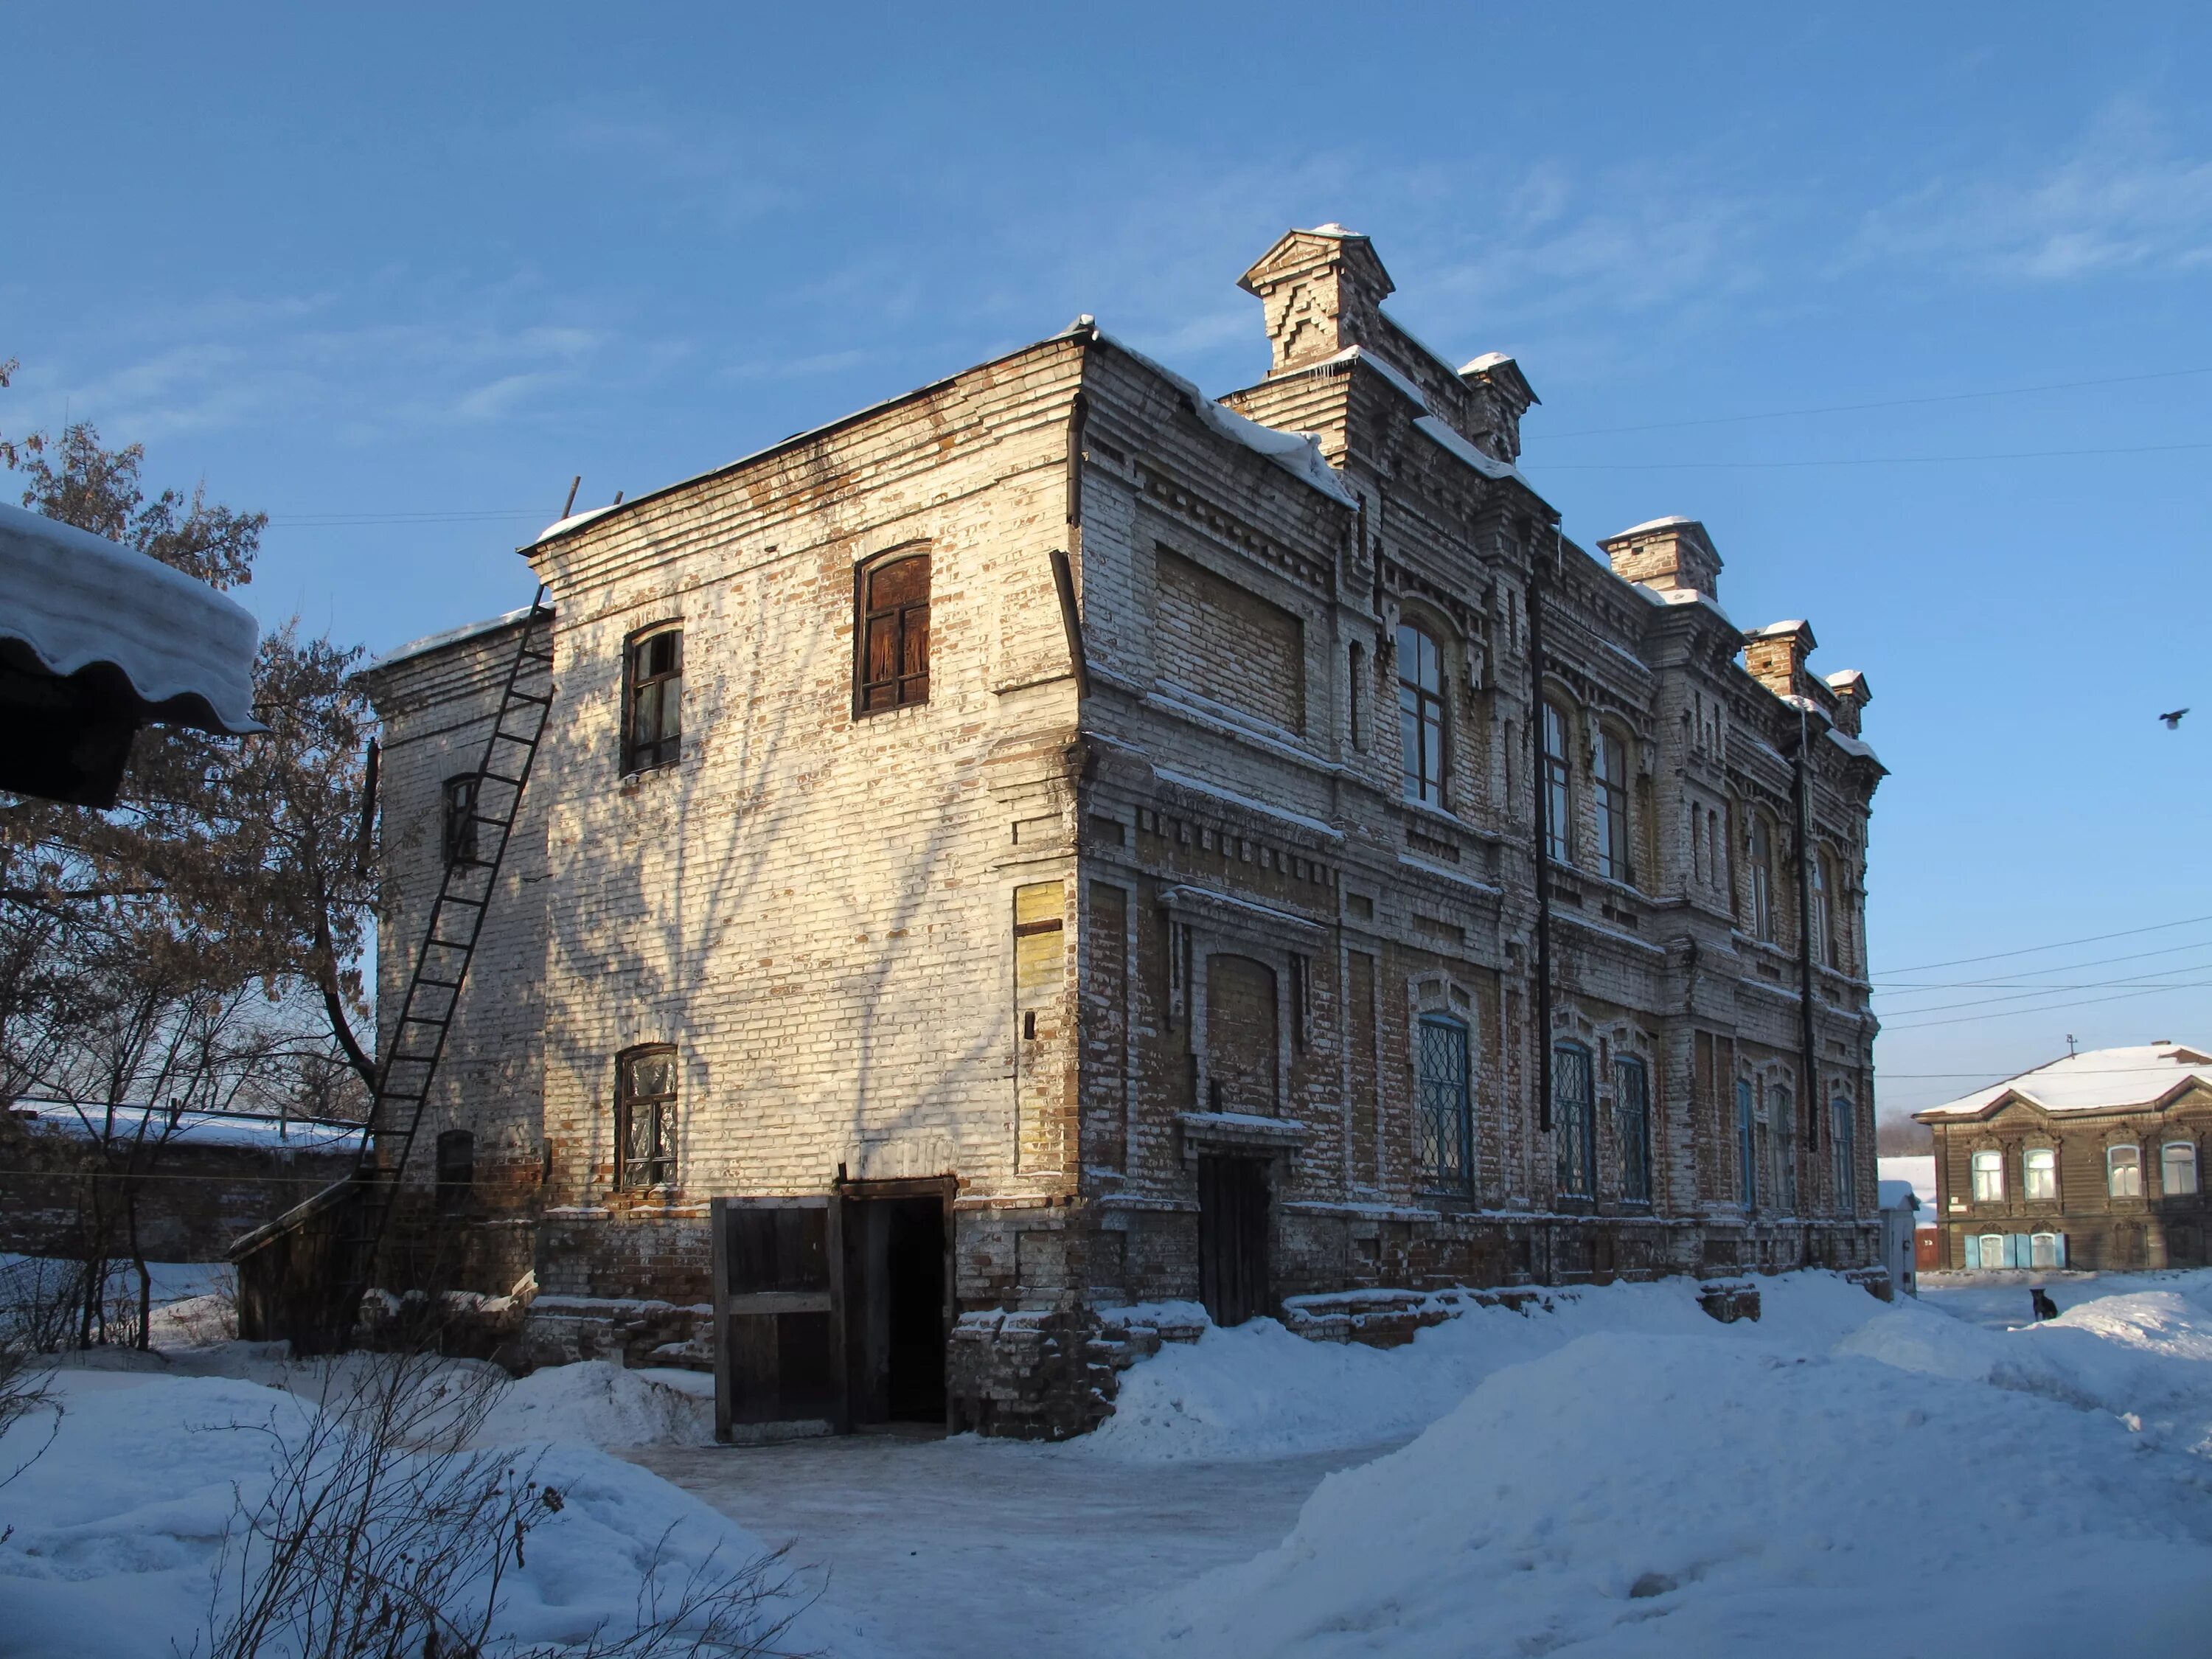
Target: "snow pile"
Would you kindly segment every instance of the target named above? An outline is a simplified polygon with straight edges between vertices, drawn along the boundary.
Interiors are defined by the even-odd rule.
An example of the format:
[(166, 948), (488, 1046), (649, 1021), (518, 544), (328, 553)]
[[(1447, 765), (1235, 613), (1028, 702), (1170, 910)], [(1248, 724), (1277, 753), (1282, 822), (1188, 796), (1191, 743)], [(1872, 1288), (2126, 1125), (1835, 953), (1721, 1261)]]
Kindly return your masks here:
[[(60, 1659), (188, 1650), (209, 1617), (213, 1574), (240, 1503), (253, 1506), (267, 1493), (281, 1438), (298, 1436), (316, 1408), (296, 1396), (233, 1379), (147, 1377), (63, 1372), (59, 1379), (66, 1409), (52, 1446), (0, 1494), (0, 1526), (15, 1529), (0, 1545), (0, 1599), (9, 1613), (0, 1630), (0, 1654)], [(517, 1452), (517, 1474), (558, 1489), (563, 1501), (528, 1534), (526, 1565), (509, 1569), (499, 1628), (527, 1643), (578, 1644), (604, 1622), (613, 1632), (629, 1630), (647, 1574), (669, 1592), (713, 1557), (708, 1573), (737, 1567), (765, 1552), (755, 1536), (657, 1477), (589, 1447), (559, 1445)], [(822, 1647), (833, 1639), (820, 1614), (807, 1613), (790, 1639), (796, 1649)], [(854, 1651), (848, 1635), (836, 1634), (837, 1651)], [(12, 1433), (4, 1464), (18, 1460)]]
[(704, 1395), (677, 1381), (684, 1374), (646, 1373), (601, 1360), (542, 1368), (508, 1384), (501, 1392), (475, 1438), (488, 1446), (548, 1440), (611, 1448), (702, 1445), (713, 1443), (712, 1376), (704, 1377)]
[[(1650, 1316), (1596, 1294), (1525, 1321), (1526, 1335), (1455, 1408), (1399, 1452), (1323, 1481), (1283, 1545), (1251, 1562), (1211, 1574), (1135, 1618), (1136, 1650), (1191, 1656), (1781, 1652), (1813, 1656), (1938, 1652), (2197, 1654), (2212, 1604), (2212, 1469), (2185, 1453), (2212, 1413), (2212, 1273), (2169, 1289), (2095, 1298), (2039, 1330), (1984, 1331), (1916, 1303), (1886, 1308), (1824, 1275), (1761, 1281), (1767, 1316), (1757, 1323), (1666, 1329), (1667, 1286), (1637, 1287)], [(1445, 1326), (1399, 1355), (1407, 1370), (1483, 1368), (1454, 1351)], [(1287, 1394), (1285, 1352), (1251, 1379)], [(1468, 1316), (1458, 1330), (1510, 1334), (1501, 1320)], [(1403, 1393), (1376, 1401), (1384, 1415), (1412, 1407)], [(1325, 1372), (1304, 1367), (1316, 1394)]]
[[(1372, 1447), (1416, 1433), (1458, 1404), (1481, 1380), (1499, 1368), (1547, 1354), (1588, 1332), (1609, 1329), (1701, 1334), (1723, 1330), (1699, 1309), (1693, 1283), (1674, 1279), (1644, 1285), (1619, 1285), (1551, 1293), (1549, 1308), (1483, 1307), (1419, 1333), (1411, 1346), (1393, 1350), (1311, 1342), (1264, 1318), (1227, 1330), (1208, 1325), (1198, 1342), (1171, 1344), (1122, 1375), (1113, 1416), (1077, 1446), (1091, 1455), (1134, 1461), (1212, 1461), (1291, 1455), (1317, 1450)], [(1814, 1299), (1828, 1297), (1860, 1316), (1875, 1305), (1863, 1290), (1826, 1277), (1801, 1293)]]

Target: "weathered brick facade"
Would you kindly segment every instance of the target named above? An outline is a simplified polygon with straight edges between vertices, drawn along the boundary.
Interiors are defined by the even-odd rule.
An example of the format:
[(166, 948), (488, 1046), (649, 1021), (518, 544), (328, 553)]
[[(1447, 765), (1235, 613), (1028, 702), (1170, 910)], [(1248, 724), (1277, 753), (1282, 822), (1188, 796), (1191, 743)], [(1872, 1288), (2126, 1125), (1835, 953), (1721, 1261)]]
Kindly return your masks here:
[[(1864, 682), (1809, 673), (1803, 624), (1743, 635), (1716, 603), (1719, 558), (1700, 525), (1666, 520), (1601, 542), (1610, 566), (1574, 546), (1516, 465), (1528, 383), (1498, 356), (1452, 371), (1380, 313), (1390, 283), (1365, 240), (1331, 228), (1289, 234), (1248, 275), (1276, 349), (1269, 378), (1215, 404), (1082, 320), (1060, 335), (712, 473), (557, 528), (526, 550), (557, 606), (556, 708), (427, 1127), (471, 1130), (483, 1212), (534, 1228), (538, 1287), (559, 1296), (702, 1299), (708, 1200), (954, 1177), (954, 1413), (965, 1420), (1054, 1433), (1083, 1425), (1092, 1310), (1200, 1293), (1200, 1163), (1227, 1158), (1264, 1176), (1263, 1302), (1299, 1293), (1863, 1263), (1877, 1260), (1871, 1058), (1863, 924), (1867, 812), (1881, 768), (1856, 737)], [(386, 722), (384, 1006), (395, 1005), (438, 867), (440, 783), (475, 763), (514, 623), (411, 647), (368, 677)], [(927, 555), (927, 700), (859, 713), (872, 658), (854, 623), (866, 571), (916, 551)], [(637, 1192), (617, 1184), (617, 1056), (663, 1042), (678, 1055), (675, 1180)], [(624, 776), (625, 659), (640, 629), (682, 626), (681, 759)], [(1539, 890), (1538, 789), (1559, 807)], [(1054, 552), (1066, 553), (1080, 628), (1056, 596)]]

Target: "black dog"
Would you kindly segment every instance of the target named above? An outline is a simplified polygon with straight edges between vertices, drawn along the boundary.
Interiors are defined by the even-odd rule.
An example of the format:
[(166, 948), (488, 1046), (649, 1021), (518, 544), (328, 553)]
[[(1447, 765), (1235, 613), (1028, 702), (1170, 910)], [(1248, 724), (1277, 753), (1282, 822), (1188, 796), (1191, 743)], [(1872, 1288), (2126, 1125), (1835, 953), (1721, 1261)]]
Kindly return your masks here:
[(2058, 1316), (2059, 1310), (2043, 1287), (2036, 1286), (2031, 1289), (2033, 1302), (2033, 1316), (2038, 1322), (2055, 1319)]

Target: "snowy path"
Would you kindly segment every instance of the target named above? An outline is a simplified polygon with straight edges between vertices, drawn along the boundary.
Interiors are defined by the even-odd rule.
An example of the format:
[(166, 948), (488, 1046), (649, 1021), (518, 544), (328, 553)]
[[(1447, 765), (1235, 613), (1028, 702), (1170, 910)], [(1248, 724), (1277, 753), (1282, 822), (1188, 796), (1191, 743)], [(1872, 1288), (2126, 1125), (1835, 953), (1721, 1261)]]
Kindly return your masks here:
[(793, 1541), (793, 1560), (831, 1565), (828, 1604), (899, 1659), (1048, 1651), (1073, 1658), (1111, 1651), (1107, 1630), (1118, 1609), (1181, 1588), (1208, 1569), (1243, 1561), (1279, 1543), (1325, 1474), (1371, 1461), (1397, 1443), (1242, 1463), (1122, 1463), (1077, 1449), (877, 1434), (750, 1449), (642, 1449), (621, 1454), (708, 1503), (770, 1542)]

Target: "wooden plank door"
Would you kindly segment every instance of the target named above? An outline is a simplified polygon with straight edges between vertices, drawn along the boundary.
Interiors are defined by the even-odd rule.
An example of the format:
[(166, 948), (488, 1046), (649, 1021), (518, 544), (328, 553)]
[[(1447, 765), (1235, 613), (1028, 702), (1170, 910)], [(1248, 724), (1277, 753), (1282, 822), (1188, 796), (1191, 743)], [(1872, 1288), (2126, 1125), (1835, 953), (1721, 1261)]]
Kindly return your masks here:
[(712, 1203), (717, 1438), (726, 1443), (844, 1431), (850, 1426), (846, 1389), (840, 1200), (829, 1194), (784, 1199), (716, 1198)]
[(1198, 1160), (1200, 1197), (1200, 1271), (1201, 1298), (1215, 1324), (1229, 1328), (1272, 1310), (1268, 1284), (1268, 1195), (1264, 1164), (1254, 1158), (1203, 1155)]

